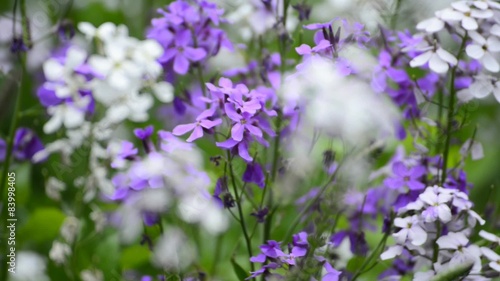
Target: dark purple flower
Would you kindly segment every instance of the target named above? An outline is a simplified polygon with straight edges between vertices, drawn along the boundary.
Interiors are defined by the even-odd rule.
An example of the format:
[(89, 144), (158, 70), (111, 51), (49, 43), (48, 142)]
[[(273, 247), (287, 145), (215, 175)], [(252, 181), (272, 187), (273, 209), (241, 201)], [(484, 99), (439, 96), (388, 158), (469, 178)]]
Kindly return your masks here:
[(353, 254), (360, 255), (365, 255), (368, 251), (368, 245), (365, 239), (363, 232), (360, 232), (348, 230), (343, 230), (345, 231), (340, 231), (333, 235), (330, 239), (334, 247), (338, 247), (342, 242), (346, 238), (348, 238), (350, 243), (350, 249)]
[(407, 168), (402, 162), (397, 162), (393, 164), (393, 177), (388, 178), (384, 180), (384, 185), (392, 189), (401, 190), (405, 188), (409, 188), (411, 190), (420, 190), (425, 188), (425, 184), (420, 181), (420, 179), (426, 172), (425, 167), (419, 165), (411, 168)]
[(269, 209), (266, 207), (262, 209), (260, 209), (256, 212), (251, 213), (251, 215), (257, 218), (257, 222), (262, 223), (265, 221), (265, 218), (269, 212)]
[(6, 151), (7, 147), (6, 142), (2, 139), (0, 137), (0, 161), (4, 161), (6, 156)]
[(31, 160), (32, 158), (37, 152), (41, 151), (44, 147), (41, 141), (32, 130), (25, 128), (18, 128), (15, 135), (14, 140), (14, 144), (13, 149), (15, 158), (22, 161), (25, 160)]
[(68, 41), (73, 38), (75, 34), (75, 30), (74, 26), (71, 22), (67, 20), (63, 20), (58, 26), (57, 32), (61, 41), (65, 42)]
[(141, 140), (145, 140), (149, 138), (152, 134), (154, 130), (153, 126), (147, 126), (146, 128), (142, 129), (143, 128), (138, 128), (134, 130), (134, 135)]
[(233, 196), (232, 198), (232, 194), (228, 191), (227, 183), (227, 179), (226, 177), (222, 177), (217, 180), (216, 185), (214, 191), (213, 197), (217, 203), (218, 203), (221, 208), (231, 208), (235, 206), (235, 202)]
[(260, 188), (264, 188), (265, 182), (265, 178), (264, 173), (260, 164), (259, 163), (251, 162), (253, 163), (248, 163), (242, 179), (244, 181), (242, 182), (253, 183), (260, 187)]
[(30, 49), (26, 45), (23, 39), (19, 37), (16, 37), (12, 39), (11, 47), (10, 48), (11, 52), (15, 54), (28, 51)]

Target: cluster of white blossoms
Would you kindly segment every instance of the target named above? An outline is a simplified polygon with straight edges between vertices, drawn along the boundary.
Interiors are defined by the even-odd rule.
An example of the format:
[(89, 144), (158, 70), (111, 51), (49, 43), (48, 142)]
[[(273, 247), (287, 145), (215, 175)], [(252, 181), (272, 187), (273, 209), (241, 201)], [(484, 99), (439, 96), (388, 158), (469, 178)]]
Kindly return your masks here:
[(475, 76), (472, 84), (458, 93), (458, 97), (463, 101), (468, 101), (474, 98), (483, 98), (492, 93), (500, 103), (500, 89), (498, 89), (498, 78), (491, 76), (487, 73), (499, 73), (500, 65), (497, 59), (500, 52), (500, 23), (498, 19), (500, 15), (500, 3), (488, 0), (458, 1), (451, 3), (450, 7), (435, 12), (435, 16), (419, 23), (416, 28), (424, 33), (416, 35), (415, 39), (420, 38), (421, 42), (406, 50), (420, 53), (409, 62), (412, 67), (419, 67), (427, 64), (432, 71), (440, 74), (445, 73), (453, 66), (458, 65), (458, 58), (446, 50), (436, 40), (437, 32), (448, 33), (453, 37), (464, 41), (465, 53), (470, 60), (479, 62), (485, 71), (471, 73)]
[[(60, 56), (55, 55), (44, 63), (43, 68), (46, 81), (39, 90), (39, 96), (51, 117), (44, 127), (45, 134), (53, 133), (65, 128), (66, 137), (49, 144), (34, 156), (34, 161), (41, 161), (51, 154), (58, 152), (63, 156), (63, 163), (71, 164), (75, 149), (87, 146), (90, 159), (89, 164), (92, 174), (84, 184), (87, 203), (94, 197), (98, 188), (107, 193), (113, 192), (112, 184), (107, 177), (107, 168), (103, 163), (109, 156), (106, 149), (115, 128), (127, 119), (138, 122), (142, 122), (148, 119), (148, 112), (154, 104), (152, 94), (162, 102), (169, 102), (173, 100), (173, 86), (162, 79), (162, 66), (156, 61), (163, 53), (162, 47), (154, 40), (139, 40), (129, 36), (127, 28), (123, 25), (117, 26), (112, 23), (105, 23), (97, 28), (88, 23), (83, 22), (78, 25), (79, 30), (85, 35), (88, 44), (96, 50), (95, 54), (89, 55), (87, 51), (73, 44)], [(94, 115), (94, 110), (99, 107), (105, 108), (106, 112), (103, 116)]]
[(481, 258), (486, 251), (490, 255), (489, 259), (495, 263), (496, 256), (487, 250), (482, 251), (479, 246), (470, 243), (469, 238), (475, 234), (474, 228), (478, 222), (482, 226), (485, 222), (472, 208), (473, 204), (465, 193), (454, 189), (447, 189), (437, 186), (429, 187), (419, 196), (417, 200), (400, 209), (397, 216), (394, 220), (394, 231), (392, 235), (396, 243), (380, 255), (382, 260), (392, 259), (406, 252), (413, 256), (416, 262), (415, 271), (421, 271), (415, 275), (414, 280), (430, 280), (434, 276), (465, 266), (467, 270), (464, 274), (468, 276), (464, 280), (490, 280), (483, 276)]

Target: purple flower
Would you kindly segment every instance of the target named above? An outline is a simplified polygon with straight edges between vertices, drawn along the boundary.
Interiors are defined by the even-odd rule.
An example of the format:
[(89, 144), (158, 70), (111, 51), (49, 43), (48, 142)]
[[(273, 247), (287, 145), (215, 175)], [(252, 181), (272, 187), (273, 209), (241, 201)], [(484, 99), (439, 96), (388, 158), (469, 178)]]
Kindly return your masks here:
[(303, 26), (304, 29), (311, 30), (326, 29), (330, 27), (331, 27), (332, 21), (328, 21), (330, 22), (322, 23), (314, 23), (306, 25)]
[(348, 230), (343, 230), (345, 231), (340, 231), (333, 235), (330, 239), (334, 247), (339, 247), (342, 242), (345, 238), (348, 238), (350, 243), (350, 249), (353, 254), (360, 255), (365, 255), (368, 251), (368, 245), (365, 239), (363, 232), (359, 232)]
[(419, 180), (426, 172), (425, 167), (419, 165), (411, 168), (408, 168), (401, 162), (394, 163), (392, 168), (394, 176), (384, 180), (384, 185), (392, 189), (396, 189), (400, 190), (403, 188), (408, 188), (411, 190), (420, 190), (425, 188), (425, 184), (424, 184)]
[(249, 280), (257, 277), (265, 273), (270, 271), (272, 269), (276, 269), (281, 267), (279, 264), (272, 262), (268, 264), (263, 266), (262, 268), (254, 272), (251, 272), (251, 276), (245, 279), (245, 280)]
[(280, 243), (276, 241), (272, 240), (268, 240), (266, 244), (261, 245), (260, 248), (263, 254), (268, 257), (270, 258), (274, 258), (283, 257), (287, 255), (283, 253), (280, 248)]
[(173, 68), (176, 73), (183, 75), (187, 73), (189, 69), (190, 62), (196, 62), (201, 60), (206, 57), (206, 51), (201, 48), (195, 48), (191, 46), (192, 42), (192, 36), (190, 30), (184, 30), (175, 34), (174, 45), (170, 48), (165, 50), (164, 55), (158, 60), (162, 63), (166, 63), (172, 60), (174, 61)]
[(265, 178), (261, 165), (257, 163), (252, 162), (247, 164), (247, 167), (244, 173), (242, 178), (243, 182), (252, 183), (254, 183), (261, 188), (264, 188), (265, 182)]
[(254, 161), (253, 160), (253, 159), (250, 155), (248, 149), (248, 138), (249, 137), (245, 138), (241, 141), (237, 141), (231, 138), (223, 142), (218, 142), (216, 143), (217, 147), (219, 147), (227, 149), (236, 149), (240, 157), (248, 162)]
[(203, 129), (210, 129), (222, 123), (221, 119), (210, 120), (215, 112), (215, 108), (212, 109), (208, 109), (199, 114), (197, 118), (196, 117), (196, 122), (188, 124), (180, 125), (177, 126), (173, 129), (172, 134), (178, 136), (183, 135), (192, 130), (192, 132), (188, 139), (187, 138), (187, 142), (191, 142), (199, 138), (203, 137)]
[(116, 158), (112, 161), (111, 166), (113, 168), (120, 168), (124, 167), (127, 160), (133, 160), (136, 155), (137, 155), (138, 151), (138, 149), (134, 147), (133, 143), (127, 141), (123, 141), (120, 148), (117, 153)]
[(262, 223), (265, 221), (265, 218), (269, 212), (269, 209), (266, 207), (262, 209), (260, 209), (256, 212), (251, 213), (251, 215), (257, 218), (257, 222)]
[(152, 134), (154, 130), (153, 126), (148, 126), (144, 129), (138, 128), (134, 130), (134, 135), (141, 140), (143, 140), (143, 141), (149, 138)]
[(341, 272), (338, 271), (331, 266), (330, 263), (326, 262), (324, 265), (324, 269), (325, 269), (327, 273), (322, 277), (321, 281), (338, 281), (340, 278)]
[(0, 161), (4, 161), (6, 156), (6, 151), (7, 147), (6, 142), (2, 139), (0, 137)]
[(226, 177), (222, 177), (217, 180), (216, 185), (214, 191), (213, 197), (215, 200), (219, 205), (220, 206), (224, 208), (231, 208), (235, 206), (235, 202), (234, 199), (231, 194), (228, 190), (227, 183), (227, 179)]
[(246, 113), (239, 114), (232, 110), (225, 110), (231, 120), (235, 121), (231, 130), (231, 137), (236, 141), (242, 141), (245, 131), (247, 131), (251, 134), (257, 137), (261, 138), (263, 134), (261, 129), (253, 124), (257, 123), (253, 119), (251, 114), (244, 112)]
[(300, 233), (293, 235), (293, 247), (290, 253), (290, 259), (294, 259), (298, 257), (302, 257), (306, 255), (309, 245), (307, 238), (308, 240), (308, 234), (305, 232), (300, 232)]
[[(31, 160), (34, 155), (38, 152), (45, 148), (44, 147), (41, 141), (32, 130), (25, 128), (18, 128), (15, 135), (14, 140), (14, 147), (13, 145), (14, 156), (16, 159), (21, 161), (26, 160)], [(2, 158), (0, 152), (0, 160)]]
[(316, 46), (312, 48), (308, 45), (304, 44), (301, 45), (295, 49), (298, 54), (303, 56), (307, 56), (320, 53), (322, 51), (331, 47), (331, 43), (327, 40), (321, 40)]

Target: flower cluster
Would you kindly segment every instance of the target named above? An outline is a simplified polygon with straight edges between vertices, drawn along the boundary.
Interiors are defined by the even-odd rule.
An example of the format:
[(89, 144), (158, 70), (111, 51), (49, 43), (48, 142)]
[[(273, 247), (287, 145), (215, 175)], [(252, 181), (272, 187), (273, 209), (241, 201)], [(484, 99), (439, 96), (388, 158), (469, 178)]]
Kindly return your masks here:
[(158, 59), (169, 75), (170, 74), (186, 75), (194, 63), (200, 67), (207, 58), (217, 55), (222, 46), (231, 50), (233, 48), (224, 31), (217, 26), (226, 21), (220, 17), (224, 14), (222, 9), (218, 8), (215, 4), (205, 0), (195, 0), (192, 4), (188, 1), (184, 0), (179, 0), (171, 3), (164, 9), (158, 9), (158, 13), (163, 17), (153, 19), (151, 23), (152, 25), (148, 32), (147, 37), (156, 41), (161, 45), (165, 52)]
[[(287, 277), (295, 276), (293, 274), (302, 267), (306, 265), (305, 261), (308, 256), (308, 250), (310, 253), (310, 248), (308, 240), (308, 235), (305, 231), (294, 235), (292, 243), (288, 245), (288, 254), (287, 254), (281, 250), (281, 243), (271, 240), (260, 246), (261, 252), (256, 256), (250, 258), (250, 261), (254, 263), (263, 263), (264, 265), (258, 270), (252, 273), (246, 280), (254, 278), (261, 275), (281, 279)], [(325, 258), (321, 256), (315, 256), (314, 258), (316, 262), (321, 267), (320, 271), (324, 272), (321, 276), (321, 281), (336, 281), (340, 280), (341, 272), (335, 270)], [(284, 275), (274, 272), (281, 268), (288, 270), (288, 274)]]
[(415, 280), (426, 280), (438, 273), (461, 266), (468, 262), (472, 263), (471, 269), (463, 275), (469, 275), (473, 278), (481, 273), (481, 252), (478, 246), (469, 243), (469, 239), (474, 233), (474, 228), (478, 222), (481, 226), (486, 222), (472, 209), (473, 205), (466, 194), (460, 191), (437, 186), (427, 187), (416, 201), (410, 203), (398, 210), (397, 216), (394, 220), (394, 231), (392, 235), (397, 245), (389, 247), (381, 256), (383, 260), (395, 258), (406, 253), (410, 253), (415, 264), (413, 270), (417, 272), (429, 266), (431, 270), (422, 274), (415, 275)]
[(121, 215), (126, 215), (127, 221), (120, 223), (119, 215), (117, 220), (123, 231), (123, 234), (132, 236), (126, 240), (135, 239), (140, 233), (142, 224), (151, 225), (158, 223), (161, 214), (171, 209), (172, 205), (177, 203), (178, 212), (185, 221), (191, 223), (199, 223), (209, 231), (215, 233), (222, 231), (226, 228), (227, 222), (219, 207), (212, 201), (208, 191), (210, 180), (207, 174), (201, 171), (201, 156), (194, 146), (179, 139), (167, 131), (159, 131), (160, 146), (158, 149), (151, 141), (153, 126), (142, 129), (135, 129), (135, 136), (141, 140), (146, 155), (140, 157), (139, 150), (130, 142), (124, 141), (117, 145), (110, 146), (110, 152), (113, 156), (111, 166), (118, 170), (112, 180), (116, 192), (108, 198), (122, 203)]
[[(268, 88), (263, 88), (250, 90), (243, 84), (234, 85), (228, 78), (220, 78), (218, 87), (210, 83), (205, 84), (209, 90), (210, 97), (206, 99), (208, 109), (201, 112), (196, 118), (194, 123), (179, 125), (174, 128), (172, 132), (175, 135), (182, 135), (192, 131), (190, 136), (186, 141), (191, 142), (203, 136), (204, 132), (209, 132), (213, 133), (217, 127), (223, 124), (222, 119), (215, 116), (223, 116), (231, 130), (227, 140), (218, 142), (216, 146), (230, 150), (237, 154), (247, 162), (251, 162), (253, 159), (249, 152), (249, 147), (254, 141), (264, 146), (270, 145), (264, 138), (264, 132), (270, 136), (276, 136), (268, 119), (277, 115), (276, 111), (271, 107), (276, 101), (275, 96), (275, 92)], [(270, 103), (271, 108), (267, 107)]]
[[(37, 135), (31, 130), (27, 128), (19, 127), (15, 133), (13, 141), (13, 147), (12, 149), (14, 158), (19, 161), (32, 161), (33, 156), (44, 148), (43, 144)], [(7, 151), (7, 145), (5, 141), (0, 138), (0, 162), (3, 162), (6, 156)]]

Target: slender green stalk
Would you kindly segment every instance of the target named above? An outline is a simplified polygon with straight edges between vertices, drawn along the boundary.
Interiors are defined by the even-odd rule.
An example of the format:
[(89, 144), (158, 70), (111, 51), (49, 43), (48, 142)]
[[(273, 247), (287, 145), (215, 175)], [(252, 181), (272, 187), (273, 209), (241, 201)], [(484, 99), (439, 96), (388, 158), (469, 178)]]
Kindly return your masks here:
[(391, 29), (395, 29), (397, 23), (400, 10), (402, 2), (402, 0), (397, 0), (395, 8), (394, 13), (391, 19)]
[[(451, 136), (452, 132), (454, 111), (455, 109), (456, 97), (455, 80), (458, 64), (452, 68), (449, 89), (450, 96), (448, 108), (447, 125), (446, 134), (446, 138), (443, 156), (443, 164), (441, 182), (441, 186), (445, 182), (447, 174), (447, 169), (449, 153)], [(465, 47), (465, 44), (467, 40), (467, 32), (463, 38), (459, 51), (457, 55), (458, 60)]]
[[(0, 218), (3, 224), (6, 220), (7, 216), (7, 212), (5, 203), (6, 201), (4, 197), (7, 184), (9, 170), (12, 159), (15, 134), (18, 125), (19, 115), (21, 107), (21, 96), (24, 89), (24, 77), (26, 73), (26, 54), (20, 54), (19, 57), (21, 64), (21, 71), (18, 92), (16, 96), (13, 114), (9, 130), (9, 137), (7, 141), (7, 147), (6, 156), (4, 160), (1, 180), (0, 185), (0, 203), (3, 203), (2, 208), (4, 209), (0, 211)], [(29, 33), (26, 12), (26, 7), (25, 0), (21, 0), (20, 3), (21, 8), (23, 37), (28, 43)], [(0, 270), (0, 280), (6, 280), (7, 276), (8, 266), (6, 262), (3, 262)], [(0, 248), (0, 252), (3, 256), (1, 260), (5, 257), (7, 244), (3, 238)]]
[[(6, 201), (4, 197), (5, 195), (5, 189), (6, 189), (9, 170), (12, 159), (15, 131), (18, 125), (18, 118), (20, 109), (22, 90), (23, 92), (23, 78), (25, 71), (25, 57), (21, 58), (23, 66), (22, 67), (22, 71), (20, 77), (20, 81), (14, 107), (14, 110), (9, 130), (9, 136), (7, 145), (6, 156), (4, 160), (1, 180), (0, 185), (0, 202), (4, 204), (2, 204), (1, 216), (2, 224), (6, 223), (7, 213), (7, 207), (5, 203)], [(0, 274), (0, 280), (6, 280), (8, 264), (3, 261)], [(6, 245), (7, 247), (6, 239), (1, 239), (2, 241), (0, 248), (2, 254), (6, 253)], [(4, 232), (4, 235), (7, 235), (7, 232)], [(2, 259), (5, 257), (5, 254)]]
[(379, 253), (379, 249), (383, 249), (387, 240), (389, 236), (389, 232), (387, 232), (382, 238), (379, 242), (377, 246), (372, 252), (369, 257), (365, 260), (361, 266), (357, 271), (351, 280), (352, 281), (354, 281), (358, 279), (362, 274), (366, 272), (364, 270), (378, 254)]
[[(276, 120), (277, 134), (274, 143), (273, 152), (272, 165), (270, 177), (271, 184), (275, 182), (276, 177), (278, 168), (279, 152), (280, 143), (281, 135), (280, 137), (281, 117), (279, 113)], [(270, 236), (270, 232), (272, 223), (272, 217), (273, 213), (270, 213), (267, 218), (264, 225), (264, 233), (263, 240), (264, 242), (268, 240)], [(270, 210), (274, 203), (274, 199), (273, 190), (266, 184), (265, 191), (266, 189), (268, 197), (267, 202), (267, 206)]]
[(303, 216), (318, 199), (322, 196), (328, 186), (332, 183), (341, 167), (342, 163), (341, 162), (335, 171), (327, 181), (321, 188), (317, 195), (311, 200), (309, 202), (297, 216), (290, 226), (283, 240), (281, 241), (288, 242), (291, 237), (293, 232)]
[[(241, 204), (241, 198), (239, 195), (236, 185), (235, 176), (234, 178), (234, 173), (231, 172), (231, 179), (234, 193), (235, 194), (237, 207), (240, 219), (239, 220), (240, 225), (242, 229), (245, 240), (248, 253), (251, 258), (253, 256), (252, 249), (251, 240), (247, 230)], [(250, 266), (252, 271), (254, 271), (255, 270), (254, 265), (251, 261)], [(230, 171), (232, 171), (232, 164), (233, 163), (229, 162), (229, 167)], [(231, 161), (231, 159), (229, 151), (228, 152), (228, 161)]]

